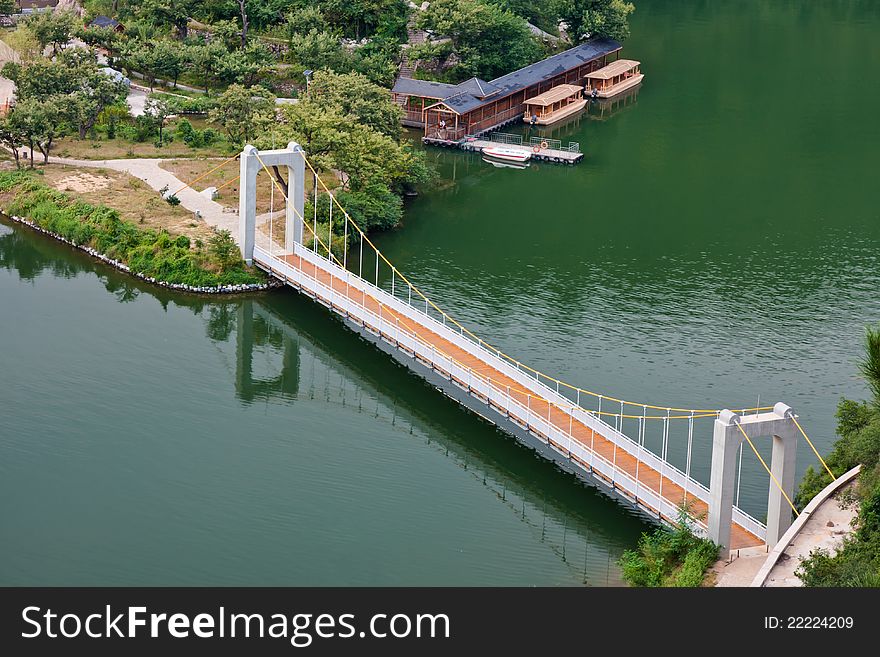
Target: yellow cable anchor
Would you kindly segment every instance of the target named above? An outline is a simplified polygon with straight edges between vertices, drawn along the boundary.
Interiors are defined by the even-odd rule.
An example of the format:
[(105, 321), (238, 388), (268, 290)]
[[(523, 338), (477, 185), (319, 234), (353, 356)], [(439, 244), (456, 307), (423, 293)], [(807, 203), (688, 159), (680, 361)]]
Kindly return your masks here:
[(180, 192), (196, 183), (217, 170), (224, 166), (229, 162), (239, 157), (239, 155), (237, 154), (227, 159), (217, 166), (202, 174), (189, 183), (185, 184), (174, 192), (173, 192), (172, 196), (176, 196)]

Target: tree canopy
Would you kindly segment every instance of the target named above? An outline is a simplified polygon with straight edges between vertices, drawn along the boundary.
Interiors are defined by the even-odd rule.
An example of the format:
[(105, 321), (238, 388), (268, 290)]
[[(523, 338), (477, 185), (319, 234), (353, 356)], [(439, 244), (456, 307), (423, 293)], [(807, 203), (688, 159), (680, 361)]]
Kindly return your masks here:
[(416, 54), (439, 56), (444, 59), (454, 55), (458, 62), (453, 68), (453, 77), (460, 79), (474, 76), (486, 79), (491, 79), (535, 61), (543, 54), (542, 46), (532, 37), (524, 19), (495, 4), (474, 0), (435, 0), (417, 19), (418, 27), (449, 38), (449, 42), (438, 50), (415, 50)]
[(581, 41), (595, 37), (607, 37), (622, 41), (628, 38), (630, 33), (628, 20), (635, 8), (633, 4), (624, 0), (563, 0), (561, 16), (568, 26), (570, 34), (575, 41)]

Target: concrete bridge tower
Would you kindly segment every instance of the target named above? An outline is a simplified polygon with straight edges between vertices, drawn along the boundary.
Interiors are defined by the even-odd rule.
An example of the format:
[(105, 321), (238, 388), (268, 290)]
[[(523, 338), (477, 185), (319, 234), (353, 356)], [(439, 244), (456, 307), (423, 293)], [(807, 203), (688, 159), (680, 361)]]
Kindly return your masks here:
[(782, 403), (777, 403), (771, 412), (740, 416), (728, 410), (723, 410), (715, 421), (711, 469), (709, 515), (708, 522), (709, 538), (722, 547), (721, 558), (729, 557), (731, 541), (731, 525), (736, 484), (737, 452), (746, 436), (753, 441), (760, 437), (772, 436), (772, 454), (769, 469), (772, 474), (769, 488), (766, 541), (770, 549), (774, 546), (792, 523), (792, 509), (789, 503), (793, 498), (798, 430), (792, 408)]
[(287, 176), (285, 231), (285, 252), (292, 253), (295, 243), (302, 244), (303, 232), (305, 157), (302, 147), (293, 141), (284, 149), (259, 151), (252, 145), (246, 145), (240, 157), (239, 243), (243, 259), (250, 265), (253, 261), (255, 238), (256, 208), (256, 177), (262, 167), (287, 167)]

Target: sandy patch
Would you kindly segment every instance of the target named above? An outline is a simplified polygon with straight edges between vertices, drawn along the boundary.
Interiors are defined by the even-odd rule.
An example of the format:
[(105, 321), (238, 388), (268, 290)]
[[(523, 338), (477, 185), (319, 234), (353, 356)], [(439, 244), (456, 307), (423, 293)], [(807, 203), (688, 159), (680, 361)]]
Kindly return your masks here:
[(111, 185), (112, 180), (105, 176), (100, 176), (85, 172), (72, 175), (62, 178), (55, 183), (55, 187), (61, 191), (81, 193), (88, 193), (106, 189)]

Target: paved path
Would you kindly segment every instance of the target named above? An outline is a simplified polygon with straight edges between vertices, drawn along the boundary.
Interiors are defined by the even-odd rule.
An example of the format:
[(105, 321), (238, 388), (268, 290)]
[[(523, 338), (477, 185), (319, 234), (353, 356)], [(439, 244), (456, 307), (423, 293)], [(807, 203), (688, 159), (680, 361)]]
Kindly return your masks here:
[[(0, 106), (12, 101), (14, 97), (15, 87), (14, 83), (8, 79), (0, 77)], [(19, 56), (9, 45), (0, 40), (0, 68), (8, 62), (15, 62), (19, 61)]]
[[(77, 167), (104, 168), (127, 173), (144, 181), (157, 192), (166, 187), (173, 193), (186, 184), (170, 172), (164, 169), (159, 164), (165, 160), (159, 158), (149, 159), (84, 160), (54, 157), (50, 157), (50, 163)], [(199, 213), (201, 217), (208, 225), (216, 228), (229, 230), (237, 242), (238, 236), (238, 213), (224, 211), (224, 206), (191, 188), (187, 187), (177, 193), (181, 206), (194, 213)]]

